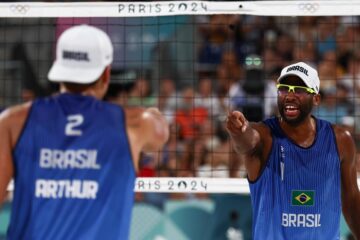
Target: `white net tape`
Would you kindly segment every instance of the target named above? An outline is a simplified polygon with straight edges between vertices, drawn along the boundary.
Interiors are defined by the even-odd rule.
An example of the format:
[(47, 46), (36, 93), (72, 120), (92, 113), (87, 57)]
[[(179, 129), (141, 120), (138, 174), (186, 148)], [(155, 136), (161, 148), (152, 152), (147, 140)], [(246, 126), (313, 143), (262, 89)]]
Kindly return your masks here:
[[(134, 191), (137, 192), (147, 192), (180, 193), (226, 193), (245, 194), (249, 194), (249, 185), (247, 179), (241, 178), (182, 178), (172, 178), (152, 177), (150, 178), (138, 178), (136, 179)], [(14, 191), (13, 182), (12, 181), (8, 187), (8, 191)], [(360, 187), (360, 179), (358, 179), (358, 184)]]
[(0, 3), (0, 16), (3, 17), (96, 17), (134, 17), (157, 16), (186, 15), (234, 14), (258, 15), (267, 16), (348, 16), (360, 15), (360, 1), (266, 1), (244, 2), (224, 2), (218, 1), (214, 2), (206, 1), (165, 1), (163, 2), (77, 2), (72, 3), (68, 2), (60, 3), (55, 2), (51, 3), (33, 2)]
[(242, 178), (237, 179), (225, 178), (137, 178), (135, 186), (135, 191), (140, 192), (183, 192), (206, 193), (224, 193), (224, 191), (227, 193), (249, 193), (249, 188), (247, 180)]

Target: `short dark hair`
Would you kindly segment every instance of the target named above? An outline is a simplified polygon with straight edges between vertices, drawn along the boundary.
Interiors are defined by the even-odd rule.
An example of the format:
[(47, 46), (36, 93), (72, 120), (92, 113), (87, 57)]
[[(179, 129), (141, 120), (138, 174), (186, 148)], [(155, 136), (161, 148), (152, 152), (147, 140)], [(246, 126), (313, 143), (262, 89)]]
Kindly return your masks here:
[(93, 82), (88, 84), (83, 84), (68, 82), (63, 82), (64, 86), (72, 92), (82, 92), (95, 85), (99, 80), (97, 80)]

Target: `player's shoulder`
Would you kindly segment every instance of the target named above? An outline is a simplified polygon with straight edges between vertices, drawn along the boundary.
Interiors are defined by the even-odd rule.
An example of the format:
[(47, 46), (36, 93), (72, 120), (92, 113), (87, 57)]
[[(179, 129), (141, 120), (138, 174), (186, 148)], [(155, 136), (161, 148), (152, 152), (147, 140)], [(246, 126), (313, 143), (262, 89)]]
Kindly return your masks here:
[(157, 108), (151, 108), (153, 107), (148, 108), (140, 107), (126, 107), (128, 108), (124, 108), (126, 119), (127, 126), (132, 127), (139, 127), (146, 128), (153, 125), (154, 121), (158, 121), (158, 115), (161, 114)]
[(332, 124), (332, 127), (334, 132), (337, 145), (341, 160), (348, 159), (353, 160), (355, 155), (356, 151), (355, 143), (350, 131), (346, 128), (342, 126), (338, 125)]
[(12, 106), (7, 108), (3, 111), (1, 112), (0, 117), (0, 122), (3, 123), (16, 123), (20, 121), (24, 121), (28, 115), (30, 110), (33, 103), (31, 102), (28, 102), (24, 103)]
[(333, 130), (336, 138), (338, 141), (340, 140), (344, 140), (351, 139), (352, 141), (352, 137), (351, 133), (348, 128), (335, 124), (331, 124)]
[(28, 102), (23, 104), (13, 106), (6, 109), (0, 114), (0, 132), (6, 136), (6, 134), (11, 141), (12, 146), (16, 146), (15, 145), (20, 135), (21, 131), (23, 128), (32, 105), (32, 102)]
[(260, 134), (265, 136), (266, 135), (271, 136), (271, 130), (269, 126), (262, 121), (258, 122), (251, 122), (250, 125), (260, 133)]
[(141, 123), (141, 118), (145, 110), (145, 108), (141, 107), (123, 107), (124, 111), (127, 125), (131, 127), (132, 126), (139, 126)]
[(145, 110), (145, 108), (141, 107), (125, 107), (123, 108), (127, 118), (131, 119), (135, 119), (140, 118), (143, 113)]

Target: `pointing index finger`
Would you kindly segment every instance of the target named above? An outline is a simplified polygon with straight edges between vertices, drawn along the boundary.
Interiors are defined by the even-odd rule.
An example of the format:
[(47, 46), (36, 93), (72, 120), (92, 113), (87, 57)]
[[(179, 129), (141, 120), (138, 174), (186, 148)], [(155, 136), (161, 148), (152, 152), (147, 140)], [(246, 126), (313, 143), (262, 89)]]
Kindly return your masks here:
[(232, 119), (241, 121), (243, 124), (246, 120), (245, 116), (240, 112), (238, 111), (233, 111), (232, 113), (231, 111), (231, 116), (230, 116)]

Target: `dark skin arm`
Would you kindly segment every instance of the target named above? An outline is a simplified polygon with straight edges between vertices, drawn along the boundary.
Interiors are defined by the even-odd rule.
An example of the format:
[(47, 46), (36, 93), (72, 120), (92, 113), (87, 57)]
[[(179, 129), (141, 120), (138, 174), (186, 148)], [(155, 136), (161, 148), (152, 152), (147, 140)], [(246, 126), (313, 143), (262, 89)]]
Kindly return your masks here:
[(348, 225), (354, 235), (356, 239), (360, 239), (360, 194), (359, 189), (357, 184), (356, 161), (356, 149), (354, 141), (349, 132), (340, 127), (334, 126), (334, 131), (335, 131), (339, 154), (340, 154), (341, 166), (341, 186), (342, 208), (343, 214)]
[(233, 111), (228, 114), (227, 123), (227, 130), (230, 136), (235, 149), (238, 154), (243, 156), (245, 161), (245, 165), (247, 172), (249, 180), (252, 181), (256, 180), (259, 176), (266, 163), (269, 154), (271, 149), (272, 140), (270, 130), (262, 123), (249, 123), (245, 117), (241, 112), (237, 111)]

